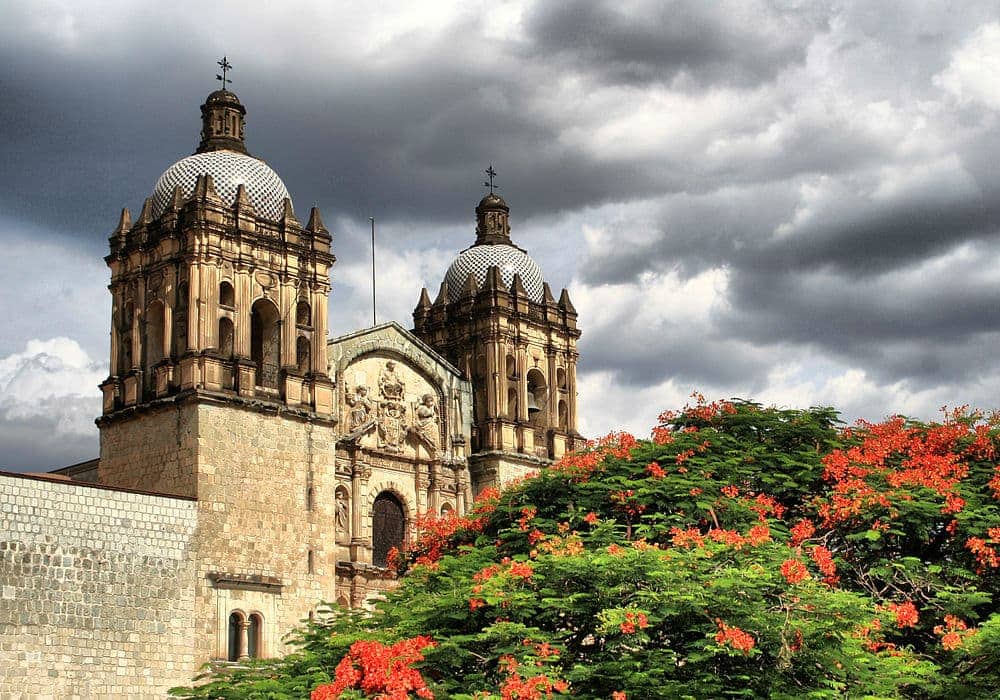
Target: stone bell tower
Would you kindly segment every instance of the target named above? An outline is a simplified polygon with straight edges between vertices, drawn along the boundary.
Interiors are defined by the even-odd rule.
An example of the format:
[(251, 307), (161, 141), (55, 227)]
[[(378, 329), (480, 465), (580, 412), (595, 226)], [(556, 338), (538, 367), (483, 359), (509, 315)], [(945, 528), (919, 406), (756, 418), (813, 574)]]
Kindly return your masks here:
[(181, 463), (198, 431), (178, 432), (179, 447), (164, 445), (152, 464), (144, 466), (150, 451), (132, 447), (140, 422), (147, 428), (140, 441), (151, 441), (155, 426), (145, 419), (164, 407), (191, 401), (259, 408), (312, 420), (332, 416), (332, 384), (327, 373), (327, 300), (330, 289), (331, 236), (314, 207), (305, 226), (297, 219), (285, 184), (267, 164), (249, 154), (244, 141), (244, 107), (235, 94), (225, 89), (212, 92), (201, 107), (202, 131), (197, 152), (176, 162), (162, 174), (134, 223), (126, 208), (110, 238), (110, 253), (105, 259), (111, 271), (112, 316), (109, 378), (103, 383), (102, 445), (99, 479), (114, 485), (195, 495), (195, 476)]
[(556, 301), (538, 266), (525, 251), (513, 244), (510, 237), (509, 206), (492, 190), (476, 207), (476, 241), (453, 261), (433, 303), (425, 287), (414, 311), (414, 333), (462, 370), (474, 387), (474, 411), (470, 470), (475, 491), (505, 482), (546, 465), (580, 444), (576, 414), (577, 314), (565, 288)]

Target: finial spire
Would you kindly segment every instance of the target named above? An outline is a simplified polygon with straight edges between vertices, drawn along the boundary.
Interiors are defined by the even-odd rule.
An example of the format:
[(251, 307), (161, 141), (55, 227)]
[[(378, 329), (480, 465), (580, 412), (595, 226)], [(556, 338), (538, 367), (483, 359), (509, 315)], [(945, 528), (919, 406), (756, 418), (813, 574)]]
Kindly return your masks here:
[(227, 76), (228, 71), (232, 69), (232, 65), (228, 61), (226, 55), (219, 61), (217, 63), (222, 70), (222, 74), (215, 76), (217, 80), (221, 81), (223, 90), (227, 90), (227, 83), (233, 83)]
[(500, 189), (499, 186), (495, 185), (494, 180), (497, 174), (492, 165), (491, 162), (489, 166), (484, 172), (488, 177), (488, 181), (483, 183), (483, 186), (489, 187), (490, 191), (490, 194), (493, 194), (495, 189)]

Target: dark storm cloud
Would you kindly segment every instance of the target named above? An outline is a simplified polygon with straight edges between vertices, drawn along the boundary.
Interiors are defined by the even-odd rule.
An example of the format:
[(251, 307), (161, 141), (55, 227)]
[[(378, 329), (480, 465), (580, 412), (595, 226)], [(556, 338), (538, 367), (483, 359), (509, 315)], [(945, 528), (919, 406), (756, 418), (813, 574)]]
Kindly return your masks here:
[(603, 82), (635, 84), (669, 83), (681, 76), (696, 85), (715, 84), (750, 85), (773, 79), (787, 64), (802, 61), (813, 34), (827, 22), (823, 12), (787, 7), (784, 13), (769, 3), (710, 3), (695, 1), (654, 2), (582, 1), (535, 4), (525, 21), (533, 54), (561, 61), (565, 69), (597, 74)]
[(622, 328), (621, 326), (592, 328), (588, 334), (588, 351), (581, 364), (587, 371), (610, 371), (624, 386), (636, 388), (654, 386), (668, 377), (674, 377), (696, 386), (742, 383), (748, 378), (761, 376), (768, 366), (767, 358), (763, 353), (751, 352), (735, 340), (718, 337), (706, 337), (704, 328), (691, 328), (680, 324), (669, 327)]
[[(367, 259), (367, 216), (376, 215), (387, 262), (398, 278), (385, 282), (393, 316), (414, 303), (421, 284), (435, 286), (448, 258), (429, 262), (419, 257), (428, 251), (454, 251), (469, 244), (482, 169), (492, 161), (511, 207), (517, 241), (535, 252), (544, 271), (564, 271), (573, 255), (579, 259), (579, 289), (570, 290), (581, 311), (581, 377), (601, 369), (629, 392), (670, 379), (700, 386), (767, 388), (771, 369), (813, 359), (816, 366), (859, 368), (882, 382), (907, 382), (916, 390), (991, 372), (992, 346), (1000, 332), (1000, 282), (989, 275), (1000, 233), (1000, 125), (959, 69), (957, 89), (936, 78), (952, 64), (956, 52), (984, 24), (997, 21), (996, 2), (954, 7), (897, 3), (528, 2), (518, 21), (508, 21), (512, 6), (368, 10), (293, 3), (283, 14), (252, 4), (198, 8), (182, 3), (90, 9), (41, 3), (0, 9), (0, 237), (13, 240), (15, 231), (47, 231), (50, 241), (73, 251), (53, 263), (53, 276), (71, 274), (74, 255), (99, 259), (122, 205), (137, 210), (166, 166), (195, 150), (200, 124), (198, 107), (214, 85), (215, 60), (225, 52), (236, 67), (234, 88), (248, 108), (247, 145), (284, 178), (303, 220), (314, 203), (323, 209), (340, 263), (333, 275), (332, 328), (366, 323), (366, 281), (357, 261)], [(13, 353), (30, 337), (51, 337), (60, 328), (79, 339), (68, 303), (53, 311), (53, 333), (43, 323), (14, 323), (25, 331), (0, 346)], [(724, 271), (717, 304), (700, 304), (684, 282)], [(607, 316), (600, 293), (608, 284), (631, 299), (618, 316)], [(91, 357), (104, 359), (104, 339), (84, 343)], [(679, 282), (660, 289), (648, 279), (676, 274)], [(37, 308), (11, 294), (10, 309)], [(12, 432), (0, 434), (0, 444), (20, 445)], [(44, 288), (77, 288), (46, 280)]]

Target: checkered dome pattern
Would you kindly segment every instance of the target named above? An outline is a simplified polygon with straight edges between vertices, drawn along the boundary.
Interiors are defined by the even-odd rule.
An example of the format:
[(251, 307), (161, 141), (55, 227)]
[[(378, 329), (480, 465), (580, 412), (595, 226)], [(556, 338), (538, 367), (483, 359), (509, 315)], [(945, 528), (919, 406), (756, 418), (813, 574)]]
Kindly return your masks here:
[(503, 283), (509, 288), (515, 274), (520, 274), (521, 280), (529, 297), (536, 302), (541, 302), (543, 294), (543, 281), (542, 274), (537, 264), (524, 252), (512, 246), (500, 244), (501, 245), (476, 245), (462, 252), (450, 266), (445, 277), (448, 287), (450, 300), (455, 301), (459, 298), (469, 273), (473, 273), (479, 286), (484, 284), (488, 270), (492, 266), (499, 266)]
[(192, 195), (198, 175), (207, 174), (212, 176), (215, 190), (224, 201), (230, 204), (234, 202), (238, 186), (243, 184), (258, 215), (274, 220), (279, 220), (283, 213), (283, 199), (289, 196), (287, 189), (278, 175), (262, 161), (252, 157), (231, 151), (220, 150), (191, 155), (175, 163), (162, 174), (155, 186), (152, 197), (153, 215), (158, 216), (168, 207), (174, 187), (179, 184), (185, 197)]

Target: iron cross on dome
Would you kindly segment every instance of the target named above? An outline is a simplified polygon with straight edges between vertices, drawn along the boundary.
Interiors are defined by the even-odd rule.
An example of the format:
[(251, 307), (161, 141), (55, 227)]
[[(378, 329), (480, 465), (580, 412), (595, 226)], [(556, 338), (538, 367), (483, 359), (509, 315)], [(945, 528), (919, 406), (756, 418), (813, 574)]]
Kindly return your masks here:
[(497, 174), (491, 163), (490, 166), (484, 171), (489, 178), (488, 182), (484, 182), (482, 186), (488, 186), (490, 189), (490, 194), (494, 194), (494, 189), (499, 189), (499, 186), (494, 184), (494, 179)]
[(218, 64), (222, 70), (222, 75), (217, 74), (216, 79), (222, 82), (222, 89), (226, 91), (227, 83), (233, 83), (227, 76), (228, 71), (232, 69), (232, 65), (228, 61), (226, 56), (216, 63)]

